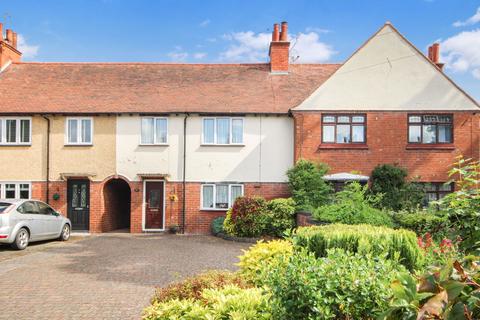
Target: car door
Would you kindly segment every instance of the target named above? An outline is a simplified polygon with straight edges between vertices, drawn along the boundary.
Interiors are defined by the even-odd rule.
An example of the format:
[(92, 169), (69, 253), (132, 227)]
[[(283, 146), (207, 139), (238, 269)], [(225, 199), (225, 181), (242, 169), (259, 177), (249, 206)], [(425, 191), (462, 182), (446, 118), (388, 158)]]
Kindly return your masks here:
[(39, 214), (42, 218), (45, 230), (44, 236), (48, 238), (54, 238), (59, 236), (62, 227), (61, 224), (62, 220), (59, 215), (55, 214), (55, 210), (48, 205), (42, 202), (36, 201), (39, 210)]
[(45, 227), (42, 218), (39, 213), (37, 203), (34, 201), (26, 201), (17, 208), (17, 210), (20, 214), (19, 221), (18, 219), (17, 223), (21, 223), (29, 228), (30, 232), (30, 239), (31, 241), (44, 239), (45, 235)]

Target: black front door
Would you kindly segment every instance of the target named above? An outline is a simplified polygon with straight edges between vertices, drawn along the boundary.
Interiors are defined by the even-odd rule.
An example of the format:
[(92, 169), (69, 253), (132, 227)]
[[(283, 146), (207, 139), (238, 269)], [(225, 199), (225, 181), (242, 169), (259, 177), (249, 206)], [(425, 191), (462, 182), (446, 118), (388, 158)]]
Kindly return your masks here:
[(89, 180), (68, 180), (67, 189), (68, 213), (68, 218), (72, 221), (72, 230), (89, 230)]

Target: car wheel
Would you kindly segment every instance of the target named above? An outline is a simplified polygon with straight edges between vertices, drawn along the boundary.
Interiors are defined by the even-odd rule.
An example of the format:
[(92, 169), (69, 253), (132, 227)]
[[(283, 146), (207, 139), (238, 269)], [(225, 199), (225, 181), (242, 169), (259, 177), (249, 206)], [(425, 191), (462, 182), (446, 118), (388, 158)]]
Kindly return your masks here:
[(25, 228), (21, 228), (18, 232), (15, 238), (15, 240), (12, 244), (12, 247), (17, 250), (23, 250), (28, 246), (29, 240), (29, 233)]
[(68, 241), (70, 237), (71, 232), (70, 231), (70, 226), (67, 224), (66, 223), (63, 227), (60, 237), (60, 240), (63, 241)]

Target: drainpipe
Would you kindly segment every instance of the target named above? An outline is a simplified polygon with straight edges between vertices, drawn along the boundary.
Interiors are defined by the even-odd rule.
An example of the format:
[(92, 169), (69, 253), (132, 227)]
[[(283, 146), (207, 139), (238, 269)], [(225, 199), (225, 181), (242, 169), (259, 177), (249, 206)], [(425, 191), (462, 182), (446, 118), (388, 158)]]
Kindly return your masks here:
[(186, 143), (187, 123), (187, 119), (189, 115), (190, 114), (185, 114), (184, 120), (184, 124), (183, 129), (184, 129), (183, 136), (183, 182), (182, 180), (183, 188), (183, 193), (182, 200), (183, 198), (182, 213), (182, 231), (183, 235), (185, 233), (186, 225)]
[(49, 186), (50, 182), (49, 178), (50, 168), (50, 140), (51, 122), (49, 118), (45, 116), (41, 116), (47, 121), (47, 127), (46, 156), (46, 203), (49, 204)]

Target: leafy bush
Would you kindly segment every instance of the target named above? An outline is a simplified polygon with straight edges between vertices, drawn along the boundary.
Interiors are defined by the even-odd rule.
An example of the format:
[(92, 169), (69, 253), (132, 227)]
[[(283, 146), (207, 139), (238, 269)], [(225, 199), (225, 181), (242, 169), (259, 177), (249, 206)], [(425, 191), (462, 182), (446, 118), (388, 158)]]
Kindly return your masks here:
[(273, 199), (267, 203), (267, 214), (266, 233), (269, 235), (281, 237), (286, 230), (292, 230), (295, 226), (295, 203), (292, 198), (284, 199)]
[(402, 229), (395, 230), (390, 228), (367, 225), (352, 225), (333, 224), (324, 226), (303, 227), (298, 229), (293, 237), (295, 247), (302, 247), (314, 253), (318, 257), (326, 257), (328, 249), (335, 248), (340, 248), (355, 253), (364, 254), (381, 255), (385, 254), (386, 259), (397, 260), (411, 271), (417, 268), (422, 268), (424, 261), (424, 257), (417, 243), (417, 238), (414, 232)]
[(231, 209), (228, 210), (226, 218), (224, 222), (224, 229), (228, 234), (241, 237), (257, 237), (263, 234), (267, 223), (267, 204), (266, 200), (260, 197), (238, 197), (234, 203)]
[(379, 319), (387, 319), (391, 320), (402, 319), (416, 319), (420, 320), (435, 319), (450, 319), (467, 320), (480, 319), (480, 271), (478, 265), (469, 261), (465, 261), (463, 266), (457, 261), (453, 262), (451, 261), (443, 267), (436, 270), (432, 271), (417, 279), (407, 273), (402, 274), (391, 285), (394, 295), (389, 308)]
[(355, 254), (348, 253), (339, 249), (327, 251), (327, 257), (318, 259), (312, 254), (304, 251), (296, 253), (290, 257), (287, 264), (281, 272), (274, 270), (270, 271), (267, 277), (268, 286), (271, 290), (272, 296), (271, 301), (274, 319), (373, 319), (388, 306), (388, 299), (391, 295), (390, 283), (398, 275), (399, 271), (405, 272), (404, 268), (393, 261), (386, 260), (378, 256)]
[(251, 286), (239, 274), (226, 271), (211, 271), (192, 277), (187, 278), (181, 282), (172, 284), (164, 288), (158, 288), (152, 300), (152, 303), (166, 302), (166, 301), (178, 299), (200, 299), (202, 291), (205, 289), (209, 289), (222, 288), (227, 285), (235, 285), (240, 288), (247, 288)]
[(383, 164), (374, 168), (371, 175), (371, 192), (374, 194), (381, 194), (383, 195), (378, 205), (382, 208), (388, 208), (396, 211), (404, 209), (407, 210), (417, 209), (422, 203), (425, 196), (425, 192), (420, 184), (405, 181), (408, 174), (405, 169), (395, 166), (387, 164)]
[(249, 281), (257, 285), (263, 285), (265, 273), (271, 270), (277, 270), (284, 261), (290, 257), (293, 251), (293, 246), (291, 242), (286, 240), (275, 240), (267, 242), (260, 241), (246, 251), (244, 249), (244, 254), (239, 257), (240, 261), (238, 265), (240, 268), (240, 273)]
[(221, 289), (204, 289), (199, 300), (189, 299), (182, 300), (176, 299), (165, 302), (156, 302), (144, 310), (143, 320), (150, 320), (192, 319), (233, 319), (256, 320), (266, 320), (271, 319), (270, 308), (268, 304), (269, 295), (265, 293), (263, 289), (257, 288), (251, 288), (243, 289), (234, 285), (228, 285)]
[(225, 232), (224, 228), (223, 224), (224, 225), (225, 218), (223, 215), (212, 220), (211, 225), (211, 231), (213, 235), (217, 235)]
[(456, 191), (446, 196), (437, 203), (440, 209), (448, 214), (450, 226), (452, 230), (457, 230), (457, 235), (463, 238), (462, 247), (467, 251), (474, 251), (480, 249), (480, 162), (460, 157), (448, 175), (453, 179), (455, 179)]
[(422, 235), (429, 233), (433, 235), (437, 238), (442, 238), (448, 235), (448, 216), (443, 212), (430, 209), (426, 210), (419, 210), (412, 212), (401, 211), (394, 214), (393, 217), (395, 224), (399, 227), (412, 230), (418, 234), (416, 235)]
[(327, 173), (328, 169), (326, 165), (321, 163), (317, 164), (306, 160), (300, 159), (295, 165), (295, 166), (287, 171), (288, 183), (292, 197), (296, 204), (298, 209), (305, 209), (310, 210), (325, 204), (328, 200), (332, 190), (331, 186), (322, 177)]
[(372, 207), (381, 200), (381, 196), (372, 196), (367, 194), (368, 190), (368, 185), (362, 186), (357, 182), (351, 182), (345, 186), (343, 190), (335, 194), (333, 203), (318, 208), (314, 211), (313, 216), (316, 220), (333, 223), (354, 224), (367, 224), (393, 227), (393, 220), (389, 214), (381, 210)]

